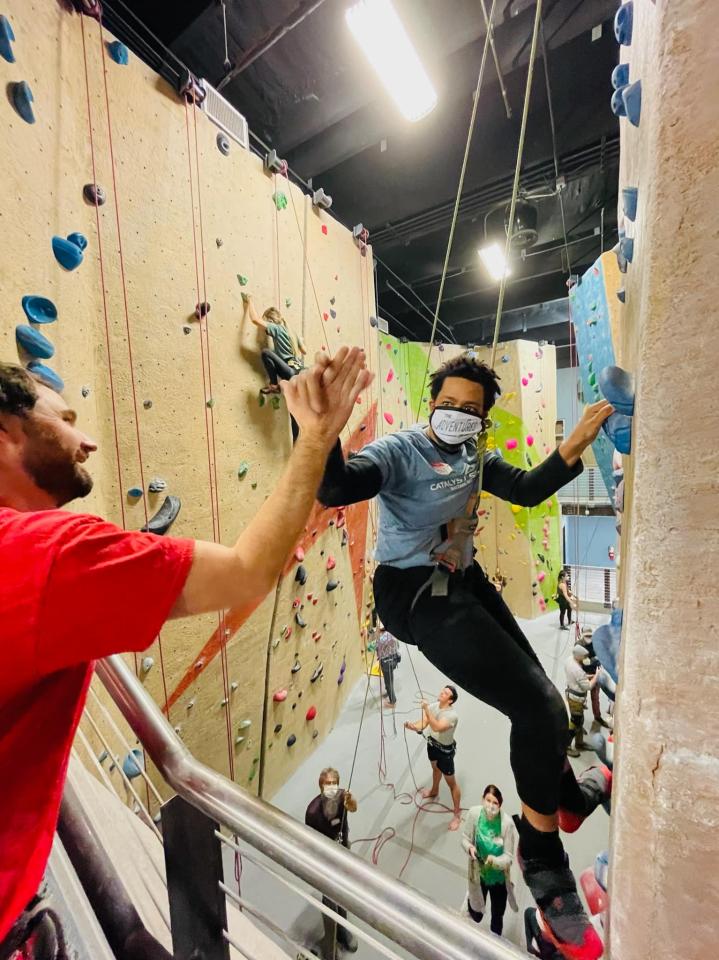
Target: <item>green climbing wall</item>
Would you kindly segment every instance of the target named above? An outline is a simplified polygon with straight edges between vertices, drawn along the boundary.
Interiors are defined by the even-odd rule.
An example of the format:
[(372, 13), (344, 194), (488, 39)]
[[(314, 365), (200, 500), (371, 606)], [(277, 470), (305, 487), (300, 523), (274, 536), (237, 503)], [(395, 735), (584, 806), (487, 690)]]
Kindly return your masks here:
[[(218, 129), (131, 54), (125, 67), (110, 60), (104, 42), (114, 39), (93, 21), (41, 0), (9, 0), (3, 9), (15, 31), (15, 64), (0, 60), (3, 84), (27, 81), (33, 93), (36, 122), (28, 125), (3, 98), (4, 135), (0, 149), (3, 183), (0, 210), (6, 241), (1, 252), (0, 291), (5, 308), (0, 343), (3, 358), (18, 359), (14, 326), (25, 321), (20, 300), (29, 293), (50, 298), (58, 308), (58, 322), (42, 328), (57, 350), (49, 363), (65, 380), (65, 397), (101, 448), (91, 461), (97, 486), (80, 507), (137, 530), (170, 493), (183, 500), (172, 534), (233, 542), (275, 483), (292, 448), (286, 410), (257, 400), (265, 376), (258, 356), (262, 339), (243, 313), (241, 292), (251, 292), (259, 308), (278, 306), (312, 351), (344, 342), (364, 344), (376, 366), (376, 335), (368, 323), (374, 301), (371, 255), (362, 257), (349, 232), (284, 179), (265, 175), (261, 160), (232, 142), (227, 157), (217, 148)], [(296, 592), (291, 560), (278, 592), (254, 610), (229, 610), (224, 620), (207, 615), (169, 624), (148, 653), (154, 663), (139, 676), (192, 751), (201, 759), (254, 790), (261, 779), (269, 796), (330, 727), (347, 693), (363, 669), (361, 629), (367, 612), (363, 581), (368, 510), (347, 511), (345, 540), (318, 510), (305, 544), (308, 579), (303, 592)], [(88, 238), (83, 263), (70, 273), (53, 258), (51, 238), (78, 231)], [(374, 432), (374, 387), (358, 406), (343, 441), (357, 445)], [(105, 189), (107, 202), (97, 209), (83, 199), (83, 185), (95, 181)], [(281, 714), (265, 704), (265, 694), (283, 686), (291, 692)], [(328, 554), (335, 556), (336, 590), (326, 593)], [(285, 623), (294, 623), (294, 636), (272, 646)], [(101, 752), (97, 730), (82, 724), (94, 751)], [(295, 624), (293, 602), (301, 603), (305, 629)], [(195, 311), (199, 302), (210, 303), (209, 314), (200, 320)], [(165, 481), (165, 491), (148, 493), (153, 478)], [(127, 496), (134, 486), (143, 489), (142, 497)], [(314, 720), (305, 720), (309, 706), (317, 708)]]

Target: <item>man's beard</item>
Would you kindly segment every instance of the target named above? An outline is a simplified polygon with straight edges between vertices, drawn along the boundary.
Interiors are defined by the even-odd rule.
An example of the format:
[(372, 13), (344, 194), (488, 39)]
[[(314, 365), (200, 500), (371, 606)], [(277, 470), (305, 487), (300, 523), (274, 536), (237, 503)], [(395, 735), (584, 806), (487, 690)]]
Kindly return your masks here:
[(54, 433), (31, 422), (25, 425), (25, 431), (30, 441), (23, 460), (23, 467), (36, 485), (51, 496), (59, 507), (77, 498), (84, 498), (91, 492), (93, 485), (92, 476), (60, 445)]

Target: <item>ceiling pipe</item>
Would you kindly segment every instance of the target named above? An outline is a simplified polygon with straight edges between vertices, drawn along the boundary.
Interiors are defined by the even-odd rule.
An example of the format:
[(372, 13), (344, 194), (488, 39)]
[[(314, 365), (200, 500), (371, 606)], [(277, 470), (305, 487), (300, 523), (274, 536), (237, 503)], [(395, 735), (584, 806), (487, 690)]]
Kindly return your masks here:
[(216, 88), (219, 92), (258, 59), (262, 56), (282, 38), (316, 10), (325, 0), (303, 0), (289, 15), (284, 21), (271, 29), (246, 51), (236, 65), (230, 69), (218, 83)]

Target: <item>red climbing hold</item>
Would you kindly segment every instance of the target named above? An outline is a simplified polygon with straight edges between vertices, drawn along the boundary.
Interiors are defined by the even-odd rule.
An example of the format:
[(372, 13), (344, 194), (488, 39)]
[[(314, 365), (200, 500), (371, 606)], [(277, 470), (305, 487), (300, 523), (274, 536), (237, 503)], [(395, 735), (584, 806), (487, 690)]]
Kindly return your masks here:
[(389, 425), (393, 425), (394, 421), (394, 418), (392, 414), (388, 412), (385, 412), (383, 416), (385, 420)]
[(301, 602), (300, 599), (295, 599), (293, 602), (292, 607), (293, 609), (297, 609), (301, 606)]
[(334, 557), (330, 555), (327, 560), (326, 569), (329, 571), (334, 569), (336, 565), (336, 561)]
[(310, 721), (314, 719), (317, 714), (317, 710), (315, 706), (311, 706), (306, 713), (306, 721)]
[(323, 316), (323, 320), (326, 321), (330, 318), (329, 317), (328, 313), (324, 312), (322, 316)]
[(328, 234), (328, 229), (327, 225), (323, 224), (321, 228), (323, 234), (326, 235)]
[(394, 378), (394, 371), (391, 367), (387, 374), (386, 381), (388, 383), (392, 382)]
[(300, 563), (305, 559), (305, 550), (301, 547), (297, 547), (294, 555), (296, 560)]
[(273, 696), (273, 701), (278, 702), (282, 702), (286, 699), (288, 695), (288, 691), (285, 689), (280, 689), (275, 692)]

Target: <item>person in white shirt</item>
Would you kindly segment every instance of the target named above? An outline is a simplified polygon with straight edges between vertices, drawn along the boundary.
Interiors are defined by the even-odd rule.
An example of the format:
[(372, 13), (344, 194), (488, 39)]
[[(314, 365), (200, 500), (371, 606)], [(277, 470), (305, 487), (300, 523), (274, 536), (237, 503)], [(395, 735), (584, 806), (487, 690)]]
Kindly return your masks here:
[(580, 757), (580, 750), (590, 750), (590, 746), (584, 743), (584, 712), (587, 700), (587, 694), (593, 689), (597, 682), (597, 672), (589, 676), (585, 671), (583, 663), (588, 657), (587, 648), (578, 642), (574, 647), (572, 654), (565, 663), (565, 671), (567, 684), (566, 695), (569, 712), (569, 742), (567, 750), (567, 754), (572, 757)]
[(461, 822), (461, 792), (455, 777), (454, 757), (456, 752), (455, 731), (459, 719), (454, 707), (458, 694), (454, 685), (447, 685), (439, 693), (438, 700), (431, 704), (421, 701), (422, 720), (415, 723), (406, 722), (405, 727), (421, 734), (428, 726), (431, 731), (427, 737), (427, 754), (432, 767), (432, 786), (423, 790), (421, 795), (423, 799), (437, 798), (442, 776), (450, 789), (453, 803), (453, 817), (448, 827), (449, 831), (457, 831)]

